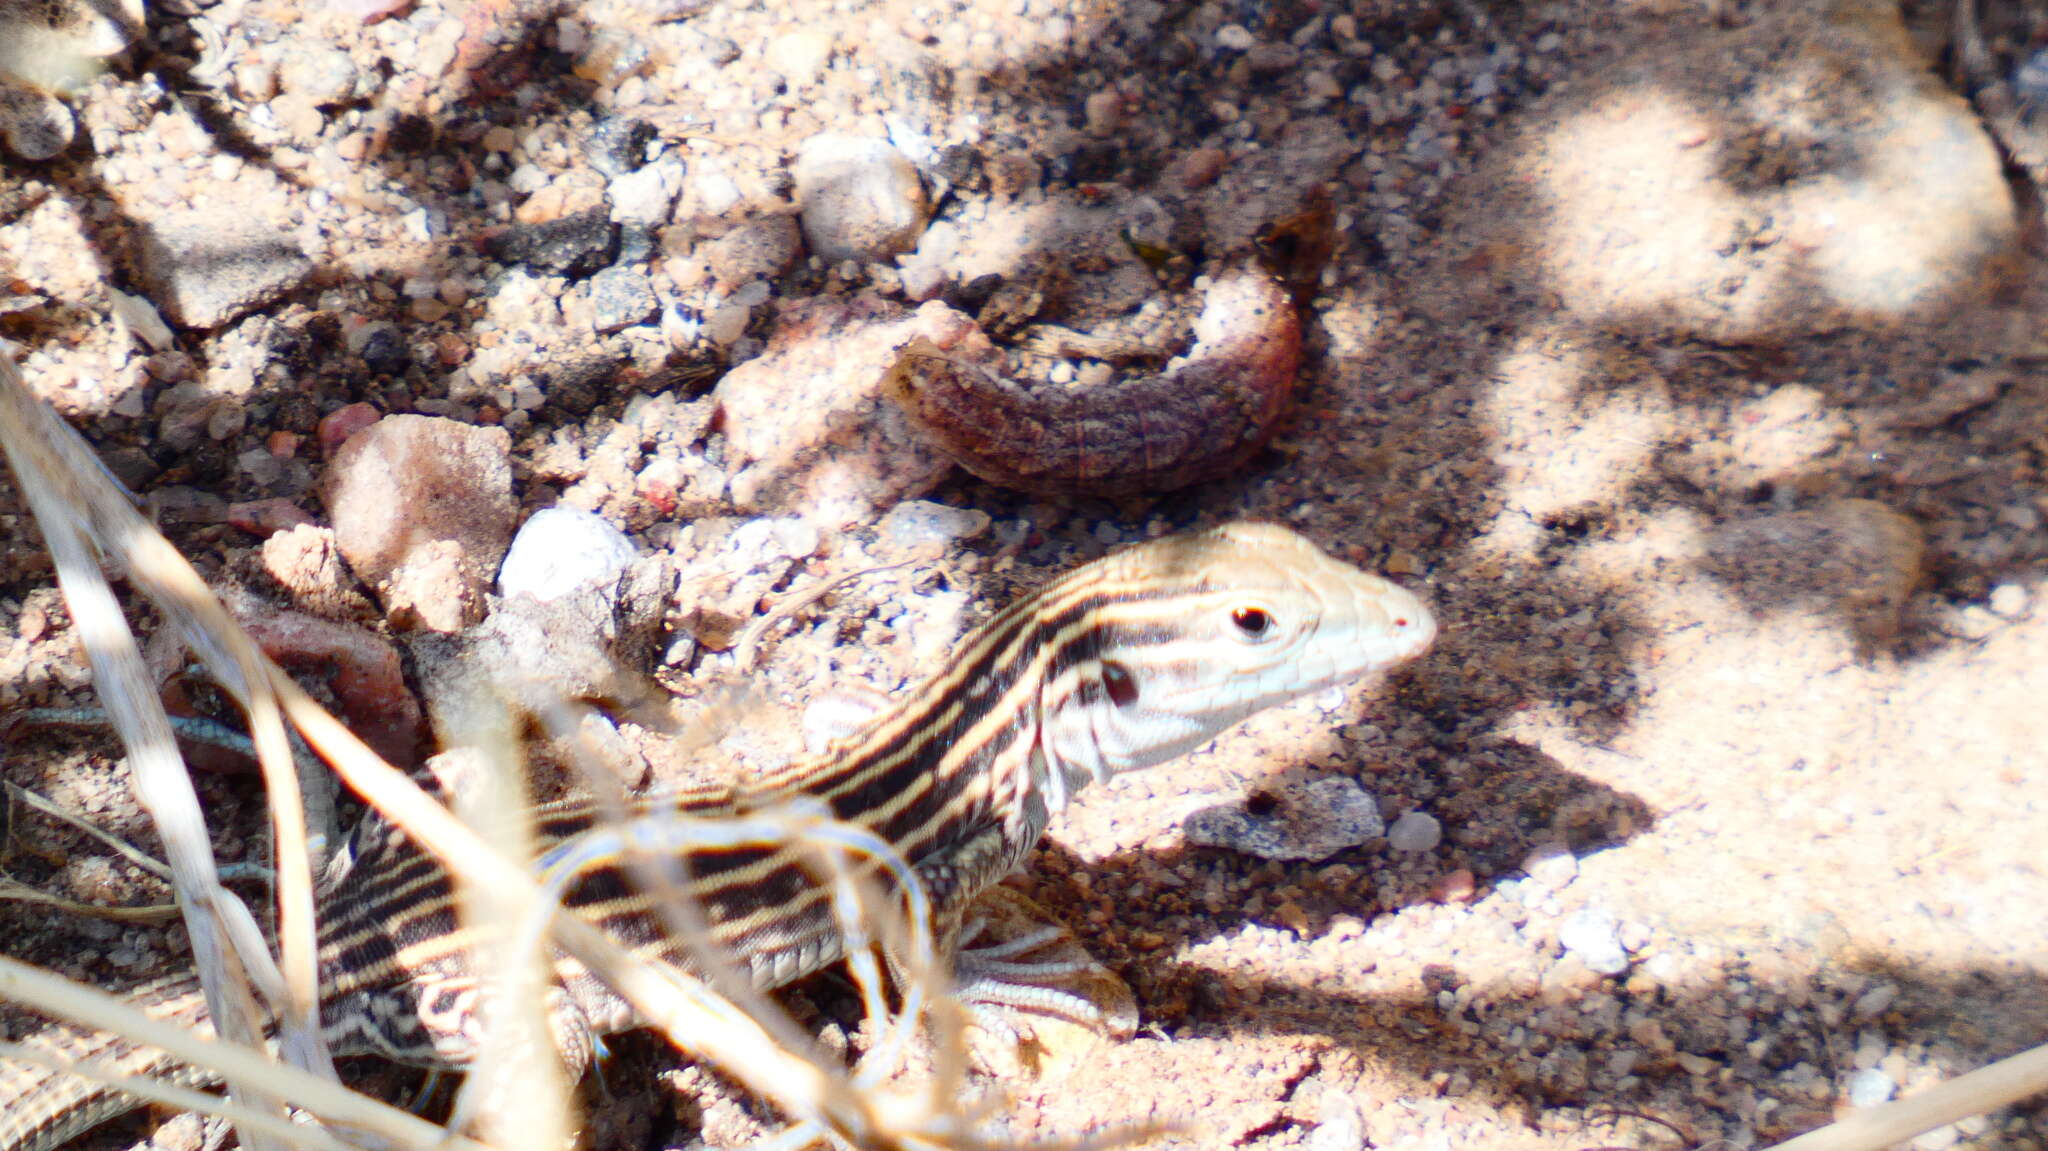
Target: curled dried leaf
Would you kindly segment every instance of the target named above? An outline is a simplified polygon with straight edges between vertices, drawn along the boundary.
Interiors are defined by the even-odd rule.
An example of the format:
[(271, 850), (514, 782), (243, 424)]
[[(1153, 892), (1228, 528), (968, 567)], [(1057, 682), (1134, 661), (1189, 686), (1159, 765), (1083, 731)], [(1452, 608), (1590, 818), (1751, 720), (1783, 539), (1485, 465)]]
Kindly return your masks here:
[(1114, 495), (1169, 490), (1222, 476), (1267, 443), (1295, 383), (1300, 361), (1300, 324), (1288, 292), (1265, 273), (1247, 268), (1216, 277), (1194, 326), (1194, 348), (1159, 374), (1125, 373), (1090, 388), (1012, 379), (947, 353), (925, 338), (905, 345), (882, 388), (924, 436), (975, 475), (1005, 487), (1052, 495)]

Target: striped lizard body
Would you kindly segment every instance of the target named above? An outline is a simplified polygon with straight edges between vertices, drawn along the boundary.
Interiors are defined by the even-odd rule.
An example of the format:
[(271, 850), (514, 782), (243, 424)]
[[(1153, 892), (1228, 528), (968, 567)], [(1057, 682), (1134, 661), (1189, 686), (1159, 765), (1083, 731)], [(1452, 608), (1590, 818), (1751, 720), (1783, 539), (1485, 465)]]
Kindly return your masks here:
[[(670, 792), (638, 801), (638, 812), (704, 817), (763, 810), (799, 794), (820, 800), (837, 816), (887, 841), (913, 868), (929, 896), (937, 938), (950, 945), (972, 900), (1024, 860), (1053, 816), (1087, 783), (1176, 758), (1256, 711), (1414, 658), (1434, 639), (1435, 623), (1424, 603), (1403, 588), (1332, 559), (1296, 533), (1273, 525), (1238, 524), (1135, 546), (1078, 568), (1003, 610), (964, 640), (946, 667), (860, 731), (740, 788)], [(403, 1062), (461, 1068), (475, 1054), (475, 983), (448, 873), (400, 832), (371, 817), (321, 883), (321, 990), (325, 1030), (336, 1055), (376, 1054)], [(801, 846), (694, 850), (680, 892), (698, 907), (713, 943), (760, 989), (780, 987), (840, 960), (843, 945), (827, 887), (808, 868)], [(0, 1151), (48, 1151), (134, 1105), (113, 1090), (28, 1063), (0, 1060)], [(669, 935), (649, 896), (637, 892), (618, 860), (602, 856), (573, 870), (563, 888), (564, 903), (640, 953), (698, 971), (695, 955)], [(626, 1002), (565, 957), (556, 964), (555, 1035), (572, 1070), (587, 1065), (596, 1038), (637, 1024)], [(207, 1079), (115, 1036), (51, 1027), (28, 1041), (70, 1059), (92, 1059), (129, 1073)], [(541, 864), (574, 857), (575, 838), (604, 822), (592, 802), (568, 799), (535, 810)], [(141, 993), (146, 1010), (205, 1027), (196, 984), (169, 981)]]

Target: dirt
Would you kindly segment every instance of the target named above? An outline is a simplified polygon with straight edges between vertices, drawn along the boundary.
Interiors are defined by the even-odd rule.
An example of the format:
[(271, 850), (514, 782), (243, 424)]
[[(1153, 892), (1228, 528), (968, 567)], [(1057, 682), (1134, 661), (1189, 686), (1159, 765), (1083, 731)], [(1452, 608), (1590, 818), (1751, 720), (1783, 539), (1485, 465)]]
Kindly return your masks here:
[[(522, 512), (564, 502), (599, 510), (684, 572), (656, 679), (693, 700), (729, 665), (732, 636), (776, 601), (875, 563), (918, 562), (834, 592), (771, 644), (753, 725), (726, 742), (742, 762), (789, 753), (805, 702), (853, 684), (893, 691), (1017, 588), (1131, 539), (1239, 517), (1275, 518), (1428, 594), (1444, 629), (1433, 653), (1387, 681), (1266, 714), (1182, 761), (1087, 792), (1015, 880), (1135, 991), (1141, 1031), (1001, 1076), (1000, 1130), (1026, 1140), (1171, 1119), (1174, 1147), (1648, 1148), (1764, 1145), (2048, 1040), (2044, 747), (2048, 740), (2048, 349), (2032, 60), (2048, 33), (2039, 4), (1979, 5), (1996, 87), (1971, 104), (1940, 71), (1948, 7), (1871, 2), (1245, 3), (670, 4), (662, 10), (475, 5), (461, 21), (256, 1), (154, 11), (149, 42), (70, 100), (81, 141), (47, 163), (9, 162), (0, 185), (0, 337), (204, 571), (246, 584), (263, 541), (228, 522), (229, 503), (282, 498), (319, 517), (320, 419), (352, 402), (506, 427)], [(1231, 478), (1120, 501), (1029, 499), (952, 472), (916, 491), (853, 414), (817, 420), (834, 450), (875, 460), (817, 523), (773, 490), (741, 512), (717, 388), (774, 343), (786, 315), (903, 315), (933, 297), (969, 313), (1012, 284), (1037, 320), (1081, 328), (1247, 254), (1322, 194), (1335, 231), (1302, 290), (1304, 377), (1272, 443)], [(797, 146), (821, 131), (897, 138), (936, 189), (923, 247), (893, 260), (812, 261), (788, 226)], [(1188, 814), (1332, 776), (1357, 780), (1386, 818), (1433, 816), (1442, 841), (1399, 852), (1382, 839), (1319, 861), (1268, 861), (1183, 841)], [(87, 703), (84, 662), (20, 497), (0, 488), (0, 707)], [(626, 1040), (589, 1103), (596, 1144), (677, 1147), (760, 1118), (651, 1040)], [(0, 903), (5, 950), (95, 984), (129, 985), (182, 961), (177, 932)], [(16, 725), (0, 772), (126, 837), (153, 844), (101, 732)], [(160, 902), (161, 888), (75, 832), (18, 811), (1, 867), (41, 890), (104, 903)], [(592, 273), (570, 225), (619, 198), (606, 141), (638, 120), (683, 174), (654, 223), (620, 226)], [(293, 251), (194, 287), (167, 274), (163, 247), (213, 189)], [(919, 496), (990, 518), (933, 558), (876, 530), (877, 509)], [(256, 779), (235, 770), (200, 776), (226, 857), (258, 858)], [(1922, 1136), (1917, 1147), (2048, 1148), (2040, 1100)], [(108, 288), (146, 295), (183, 322), (170, 348), (138, 348)], [(779, 544), (742, 525), (778, 515)], [(145, 1126), (94, 1137), (127, 1147)]]

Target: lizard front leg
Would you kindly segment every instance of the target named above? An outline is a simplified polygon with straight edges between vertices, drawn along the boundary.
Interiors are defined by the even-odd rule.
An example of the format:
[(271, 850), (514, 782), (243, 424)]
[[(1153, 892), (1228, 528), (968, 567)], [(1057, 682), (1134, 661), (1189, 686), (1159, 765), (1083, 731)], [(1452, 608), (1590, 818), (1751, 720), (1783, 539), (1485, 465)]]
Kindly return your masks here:
[(933, 905), (934, 936), (942, 955), (951, 956), (956, 996), (992, 1031), (1017, 1035), (1004, 1017), (1020, 1013), (1058, 1018), (1121, 1039), (1135, 1033), (1138, 1019), (1134, 996), (1123, 980), (1096, 962), (1063, 926), (1025, 895), (995, 884), (1013, 868), (1016, 854), (1002, 828), (995, 827), (970, 838), (958, 848), (916, 866)]

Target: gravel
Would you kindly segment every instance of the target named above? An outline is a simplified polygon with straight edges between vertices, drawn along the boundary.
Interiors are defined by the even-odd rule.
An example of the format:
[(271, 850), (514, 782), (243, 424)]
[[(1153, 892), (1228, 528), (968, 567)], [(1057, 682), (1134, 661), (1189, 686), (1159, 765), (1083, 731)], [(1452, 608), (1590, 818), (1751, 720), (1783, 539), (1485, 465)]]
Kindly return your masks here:
[[(1009, 1136), (1059, 1138), (1167, 1115), (1199, 1118), (1169, 1145), (1581, 1148), (1695, 1143), (1762, 1146), (2044, 1040), (2040, 780), (2044, 675), (2043, 268), (2008, 181), (2043, 174), (2040, 116), (1994, 116), (1995, 83), (1965, 101), (1917, 46), (1941, 44), (1947, 5), (1226, 3), (671, 4), (587, 7), (472, 36), (442, 7), (257, 0), (153, 14), (150, 39), (61, 101), (43, 86), (0, 92), (0, 336), (207, 573), (282, 613), (355, 612), (388, 644), (391, 622), (326, 565), (318, 587), (279, 586), (250, 528), (316, 515), (344, 433), (386, 415), (433, 416), (505, 435), (510, 497), (476, 511), (505, 529), (540, 508), (587, 507), (688, 581), (662, 617), (660, 682), (697, 707), (747, 622), (819, 581), (910, 558), (906, 569), (840, 586), (765, 642), (755, 686), (774, 708), (713, 752), (749, 772), (800, 746), (787, 709), (852, 682), (898, 692), (1016, 589), (1120, 543), (1236, 516), (1280, 519), (1430, 595), (1447, 628), (1434, 655), (1397, 679), (1262, 717), (1166, 770), (1115, 781), (1065, 812), (1017, 880), (1135, 989), (1148, 1030), (1006, 1086)], [(1304, 368), (1273, 443), (1230, 475), (1169, 497), (1042, 501), (967, 479), (904, 427), (874, 388), (911, 335), (1025, 360), (1046, 326), (1132, 338), (1167, 328), (1166, 302), (1253, 252), (1281, 264), (1304, 321)], [(75, 637), (15, 494), (0, 490), (0, 709), (85, 701)], [(1184, 848), (1188, 814), (1295, 779), (1354, 780), (1394, 826), (1316, 860)], [(0, 904), (9, 951), (88, 979), (174, 970), (173, 936)], [(5, 772), (134, 835), (140, 818), (104, 740), (38, 737), (11, 744)], [(593, 1105), (593, 1146), (737, 1145), (763, 1137), (745, 1106), (702, 1107), (733, 1129), (701, 1131), (654, 1098)], [(872, 183), (839, 210), (797, 169), (811, 139), (859, 140)], [(31, 821), (8, 873), (50, 891), (98, 848)], [(2027, 80), (2040, 47), (2019, 6), (1978, 5), (1994, 80)], [(1921, 1146), (2048, 1147), (2037, 1104), (1947, 1127)], [(261, 839), (251, 780), (202, 780), (231, 857)], [(145, 299), (170, 327), (167, 348), (138, 349), (114, 289)], [(674, 1060), (624, 1043), (609, 1084), (655, 1084)], [(1032, 360), (1032, 380), (1075, 389), (1127, 365)], [(665, 750), (644, 765), (660, 781), (708, 766)]]

